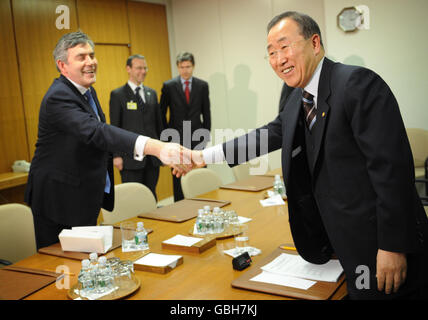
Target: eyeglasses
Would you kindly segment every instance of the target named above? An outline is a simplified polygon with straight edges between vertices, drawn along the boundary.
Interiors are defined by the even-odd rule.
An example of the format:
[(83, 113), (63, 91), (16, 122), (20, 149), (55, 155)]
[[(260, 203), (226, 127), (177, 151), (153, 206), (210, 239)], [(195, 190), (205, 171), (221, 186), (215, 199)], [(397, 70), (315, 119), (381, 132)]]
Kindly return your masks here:
[(288, 43), (281, 43), (280, 45), (280, 49), (278, 50), (270, 50), (265, 57), (265, 59), (274, 60), (272, 59), (277, 59), (278, 55), (279, 52), (283, 54), (287, 54), (291, 53), (291, 50), (296, 47), (296, 45), (300, 42), (308, 40), (306, 39), (299, 39), (301, 40), (294, 41), (287, 44)]

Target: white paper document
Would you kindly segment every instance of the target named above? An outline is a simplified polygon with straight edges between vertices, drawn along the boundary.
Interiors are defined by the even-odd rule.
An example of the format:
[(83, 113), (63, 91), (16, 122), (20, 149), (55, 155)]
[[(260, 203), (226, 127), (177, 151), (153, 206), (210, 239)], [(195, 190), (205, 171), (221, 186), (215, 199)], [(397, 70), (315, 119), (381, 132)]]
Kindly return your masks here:
[(173, 237), (164, 241), (163, 242), (163, 243), (175, 245), (185, 246), (189, 247), (203, 240), (204, 239), (199, 238), (186, 236), (181, 235), (177, 235)]
[(177, 261), (183, 256), (177, 255), (168, 255), (162, 254), (150, 253), (135, 261), (134, 264), (137, 264), (149, 266), (162, 267), (170, 266), (171, 268), (175, 268)]
[(259, 200), (262, 206), (265, 207), (279, 205), (284, 205), (285, 203), (281, 195), (277, 194), (275, 195), (263, 200)]
[(316, 283), (316, 281), (293, 277), (284, 275), (276, 274), (264, 271), (261, 272), (261, 273), (254, 277), (249, 280), (254, 281), (261, 282), (280, 285), (290, 287), (306, 290)]
[(310, 263), (306, 261), (301, 257), (297, 255), (283, 253), (275, 259), (261, 268), (261, 269), (270, 273), (295, 277), (318, 281), (336, 282), (342, 273), (343, 269), (338, 260), (331, 260), (324, 264), (320, 265)]
[(252, 220), (253, 219), (245, 217), (239, 216), (238, 215), (238, 220), (240, 224), (246, 223)]

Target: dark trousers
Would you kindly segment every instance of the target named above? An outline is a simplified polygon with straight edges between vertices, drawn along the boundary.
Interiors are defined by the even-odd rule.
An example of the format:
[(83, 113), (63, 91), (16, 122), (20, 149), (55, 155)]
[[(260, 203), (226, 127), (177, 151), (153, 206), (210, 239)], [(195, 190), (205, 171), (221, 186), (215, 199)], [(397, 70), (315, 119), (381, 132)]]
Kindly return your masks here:
[(152, 192), (156, 200), (157, 200), (156, 190), (156, 186), (158, 181), (160, 168), (158, 166), (154, 166), (151, 161), (147, 161), (145, 167), (141, 169), (133, 170), (124, 169), (120, 171), (123, 183), (128, 182), (137, 182), (143, 184), (149, 188)]
[[(41, 248), (46, 247), (59, 242), (58, 234), (64, 229), (71, 229), (72, 226), (63, 225), (41, 215), (33, 215), (34, 227), (36, 240), (36, 244), (37, 250)], [(93, 219), (88, 225), (89, 226), (93, 225), (94, 227), (97, 223), (98, 214)]]
[(173, 184), (174, 198), (174, 202), (176, 202), (180, 200), (184, 199), (183, 190), (182, 192), (181, 183), (181, 178), (182, 177), (178, 178), (173, 175)]

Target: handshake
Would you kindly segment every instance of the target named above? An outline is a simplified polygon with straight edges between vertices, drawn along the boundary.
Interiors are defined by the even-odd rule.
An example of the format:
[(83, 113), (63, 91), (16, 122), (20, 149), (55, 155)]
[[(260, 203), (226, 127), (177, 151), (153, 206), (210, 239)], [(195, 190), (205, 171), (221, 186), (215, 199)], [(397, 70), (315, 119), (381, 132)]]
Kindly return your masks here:
[(149, 155), (155, 156), (161, 160), (164, 164), (169, 166), (173, 169), (172, 174), (178, 178), (185, 175), (186, 173), (195, 168), (200, 168), (205, 166), (206, 164), (203, 158), (202, 151), (198, 150), (191, 150), (184, 147), (177, 143), (168, 143), (153, 139), (149, 139), (146, 145), (144, 150), (144, 154)]

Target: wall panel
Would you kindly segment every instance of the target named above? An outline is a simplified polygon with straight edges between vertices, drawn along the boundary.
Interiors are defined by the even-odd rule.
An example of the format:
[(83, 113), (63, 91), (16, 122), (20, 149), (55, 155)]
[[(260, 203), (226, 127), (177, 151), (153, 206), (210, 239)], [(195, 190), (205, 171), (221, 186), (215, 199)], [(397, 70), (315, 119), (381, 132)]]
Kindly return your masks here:
[(78, 21), (80, 29), (89, 35), (93, 41), (97, 43), (122, 44), (129, 44), (129, 37), (127, 13), (125, 0), (77, 0)]
[[(77, 29), (77, 23), (75, 5), (75, 1), (71, 0), (13, 0), (13, 12), (21, 80), (26, 122), (27, 132), (30, 154), (31, 159), (35, 149), (35, 145), (37, 137), (38, 119), (40, 104), (44, 95), (51, 84), (54, 78), (58, 77), (59, 73), (56, 69), (52, 53), (57, 42), (62, 35)], [(55, 13), (58, 5), (67, 5), (70, 10), (70, 30), (66, 29), (57, 29), (56, 24), (56, 20), (59, 15)]]
[(0, 53), (0, 68), (1, 72), (0, 85), (0, 173), (12, 171), (11, 166), (15, 160), (29, 160), (28, 146), (26, 134), (25, 120), (21, 92), (20, 80), (19, 77), (13, 26), (11, 5), (9, 1), (0, 1), (0, 40)]

